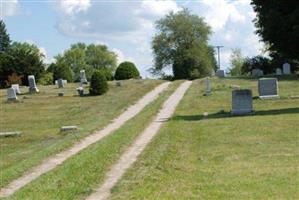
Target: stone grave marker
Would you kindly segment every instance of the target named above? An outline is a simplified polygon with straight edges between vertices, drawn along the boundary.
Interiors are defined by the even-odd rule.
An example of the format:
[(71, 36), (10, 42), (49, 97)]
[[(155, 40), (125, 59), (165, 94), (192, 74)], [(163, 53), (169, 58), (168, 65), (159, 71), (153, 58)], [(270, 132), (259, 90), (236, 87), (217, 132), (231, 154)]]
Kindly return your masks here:
[(278, 82), (276, 78), (260, 78), (258, 81), (258, 88), (259, 96), (261, 99), (272, 98), (279, 97), (278, 90)]
[(225, 77), (225, 73), (224, 70), (217, 70), (216, 75), (216, 76), (220, 78), (224, 78)]
[(283, 74), (288, 75), (292, 74), (291, 73), (291, 67), (289, 63), (284, 63), (283, 66)]
[(205, 80), (206, 88), (205, 95), (210, 95), (212, 91), (211, 86), (211, 82), (210, 77), (207, 77)]
[(234, 115), (243, 115), (252, 114), (253, 112), (253, 104), (252, 95), (252, 91), (248, 89), (241, 89), (239, 90), (233, 90), (232, 93), (232, 109), (231, 114)]
[(59, 79), (57, 80), (58, 86), (59, 88), (63, 88), (64, 86), (63, 79)]
[(279, 68), (277, 68), (276, 71), (276, 75), (282, 75), (282, 70)]
[(61, 132), (74, 131), (78, 129), (77, 126), (62, 126), (60, 129)]
[(76, 89), (78, 93), (79, 96), (84, 96), (84, 88), (80, 86), (80, 87)]
[(264, 75), (263, 71), (259, 69), (253, 69), (251, 73), (253, 77), (257, 77), (262, 76)]
[(16, 93), (16, 91), (12, 88), (8, 88), (7, 91), (7, 101), (11, 102), (12, 101), (17, 101), (18, 99)]
[(28, 77), (29, 87), (29, 91), (30, 93), (34, 93), (39, 92), (38, 88), (37, 88), (34, 75), (29, 75)]
[(21, 94), (20, 87), (19, 89), (19, 84), (12, 84), (11, 87), (12, 88), (15, 90), (16, 94)]
[(80, 70), (80, 82), (84, 84), (87, 84), (88, 83), (86, 77), (85, 70)]

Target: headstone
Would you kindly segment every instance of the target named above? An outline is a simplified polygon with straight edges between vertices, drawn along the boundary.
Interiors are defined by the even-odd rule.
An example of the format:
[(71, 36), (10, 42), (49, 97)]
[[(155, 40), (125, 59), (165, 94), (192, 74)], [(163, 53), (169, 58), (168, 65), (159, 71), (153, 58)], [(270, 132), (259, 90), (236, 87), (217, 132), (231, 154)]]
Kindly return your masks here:
[(61, 132), (72, 131), (77, 130), (77, 126), (62, 126), (60, 129)]
[(259, 69), (253, 69), (251, 73), (253, 77), (259, 77), (264, 75), (263, 71)]
[(37, 88), (34, 75), (30, 75), (28, 76), (29, 88), (29, 92), (32, 93), (39, 92), (38, 88)]
[(225, 77), (225, 73), (224, 70), (217, 70), (216, 75), (216, 76), (220, 78), (224, 78)]
[(80, 82), (86, 84), (88, 83), (86, 77), (85, 70), (80, 70)]
[(211, 93), (211, 82), (210, 77), (207, 77), (205, 80), (206, 88), (205, 95), (210, 95)]
[(19, 136), (23, 133), (19, 131), (14, 131), (16, 132), (0, 132), (0, 137), (10, 137)]
[(116, 84), (116, 86), (120, 87), (121, 85), (122, 87), (122, 82), (121, 81), (117, 81)]
[(283, 66), (283, 74), (287, 75), (291, 74), (291, 67), (289, 63), (284, 63)]
[(233, 90), (232, 93), (232, 109), (231, 114), (234, 115), (244, 115), (253, 113), (253, 104), (252, 95), (252, 91), (248, 89), (243, 89), (239, 90)]
[[(67, 80), (62, 79), (63, 85), (66, 85), (67, 84)], [(55, 80), (55, 85), (58, 85), (58, 80)]]
[(282, 70), (279, 68), (277, 68), (276, 71), (276, 75), (282, 75)]
[(278, 82), (276, 78), (262, 78), (258, 80), (258, 85), (259, 97), (262, 99), (268, 98), (272, 98), (279, 97), (278, 90)]
[(59, 79), (57, 80), (58, 86), (59, 88), (63, 88), (64, 86), (63, 79)]
[(7, 91), (7, 101), (17, 101), (18, 100), (15, 90), (12, 88), (8, 88)]
[(60, 97), (64, 96), (64, 92), (59, 92), (58, 95)]
[(12, 84), (11, 87), (12, 88), (15, 90), (16, 94), (21, 94), (20, 87), (19, 89), (19, 84)]
[(80, 96), (84, 96), (84, 88), (82, 87), (78, 87), (80, 88), (77, 88), (78, 95)]

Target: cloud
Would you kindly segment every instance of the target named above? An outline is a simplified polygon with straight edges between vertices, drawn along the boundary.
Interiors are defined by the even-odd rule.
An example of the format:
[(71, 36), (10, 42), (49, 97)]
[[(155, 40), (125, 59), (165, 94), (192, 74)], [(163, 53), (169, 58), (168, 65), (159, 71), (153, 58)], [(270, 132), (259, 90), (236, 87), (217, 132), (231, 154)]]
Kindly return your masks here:
[(113, 48), (112, 51), (116, 53), (117, 57), (117, 61), (118, 61), (117, 63), (118, 65), (123, 62), (126, 61), (135, 62), (133, 58), (125, 56), (123, 52), (119, 49), (115, 48)]
[(57, 2), (57, 6), (60, 11), (64, 14), (68, 16), (76, 14), (82, 12), (86, 12), (89, 8), (91, 5), (91, 4), (90, 0), (61, 0)]
[(3, 1), (1, 0), (1, 14), (0, 12), (1, 18), (2, 18), (6, 16), (12, 16), (18, 14), (20, 8), (19, 1), (17, 0)]

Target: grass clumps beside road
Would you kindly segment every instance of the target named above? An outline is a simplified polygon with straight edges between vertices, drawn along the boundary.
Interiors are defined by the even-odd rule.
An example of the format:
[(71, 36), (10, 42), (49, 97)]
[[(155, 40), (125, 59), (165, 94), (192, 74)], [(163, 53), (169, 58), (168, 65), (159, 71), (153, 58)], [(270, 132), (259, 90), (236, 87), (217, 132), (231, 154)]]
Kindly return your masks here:
[[(203, 80), (195, 80), (191, 87), (177, 108), (173, 118), (163, 126), (158, 134), (141, 155), (138, 160), (113, 189), (111, 199), (221, 199), (299, 199), (299, 178), (298, 174), (299, 156), (299, 137), (298, 133), (299, 127), (299, 99), (287, 98), (291, 95), (299, 94), (299, 80), (283, 80), (279, 82), (280, 92), (282, 99), (270, 100), (254, 100), (255, 115), (249, 116), (231, 117), (229, 113), (231, 106), (231, 95), (232, 85), (238, 85), (242, 88), (252, 88), (255, 96), (257, 95), (257, 80), (235, 79), (213, 79), (213, 94), (209, 96), (203, 96), (205, 84)], [(209, 112), (208, 116), (204, 118), (203, 112)]]
[(141, 112), (112, 134), (93, 144), (66, 161), (64, 163), (48, 173), (40, 177), (27, 185), (8, 199), (41, 199), (45, 200), (60, 199), (68, 199), (72, 200), (77, 199), (83, 199), (92, 193), (93, 189), (97, 187), (104, 179), (105, 175), (113, 164), (118, 160), (121, 155), (133, 142), (136, 137), (148, 126), (157, 114), (163, 103), (174, 91), (182, 81), (176, 81), (169, 86), (156, 100), (145, 107)]
[[(21, 103), (6, 103), (6, 90), (0, 90), (1, 109), (0, 112), (1, 117), (0, 124), (1, 132), (12, 131), (23, 131), (22, 137), (6, 138), (0, 138), (1, 142), (0, 147), (0, 170), (1, 174), (0, 187), (5, 186), (10, 181), (17, 178), (34, 166), (40, 163), (43, 159), (60, 151), (70, 146), (79, 139), (105, 126), (113, 119), (119, 115), (127, 108), (161, 83), (161, 81), (153, 80), (129, 80), (123, 82), (122, 87), (117, 87), (114, 81), (109, 83), (110, 90), (105, 95), (99, 96), (91, 96), (79, 97), (76, 93), (77, 84), (67, 84), (65, 88), (57, 90), (56, 86), (39, 86), (40, 94), (25, 94), (19, 96)], [(73, 133), (65, 134), (59, 133), (59, 128), (64, 125), (77, 125), (80, 129)], [(64, 91), (64, 97), (58, 97), (58, 92)], [(21, 88), (23, 93), (27, 92), (27, 88)]]

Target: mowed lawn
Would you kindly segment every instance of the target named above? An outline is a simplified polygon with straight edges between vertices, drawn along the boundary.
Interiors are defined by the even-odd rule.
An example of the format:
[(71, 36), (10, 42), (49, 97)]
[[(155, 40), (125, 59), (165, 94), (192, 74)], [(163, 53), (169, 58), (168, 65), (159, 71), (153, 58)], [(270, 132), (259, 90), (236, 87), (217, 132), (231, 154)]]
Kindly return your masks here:
[[(0, 105), (0, 132), (13, 131), (22, 131), (23, 135), (20, 137), (0, 138), (0, 171), (1, 175), (0, 182), (0, 187), (4, 186), (13, 179), (17, 178), (32, 167), (38, 164), (45, 158), (66, 148), (71, 146), (74, 142), (96, 130), (100, 129), (106, 125), (131, 105), (162, 82), (157, 80), (129, 80), (123, 82), (122, 87), (117, 87), (115, 82), (109, 82), (109, 92), (101, 96), (91, 96), (81, 97), (77, 96), (76, 88), (79, 84), (67, 84), (65, 88), (59, 89), (55, 86), (39, 86), (40, 94), (26, 94), (28, 90), (26, 87), (20, 89), (24, 94), (18, 96), (20, 103), (6, 103), (6, 90), (0, 90)], [(74, 125), (78, 126), (79, 130), (75, 132), (65, 134), (60, 132), (60, 127), (65, 125)], [(64, 91), (64, 97), (57, 97), (60, 91)], [(85, 88), (85, 92), (88, 93), (88, 88)]]
[[(257, 96), (257, 80), (249, 79), (228, 78), (223, 80), (212, 79), (214, 93), (210, 96), (203, 96), (204, 88), (204, 80), (195, 80), (177, 108), (174, 117), (164, 125), (158, 134), (142, 154), (134, 165), (113, 189), (111, 199), (253, 199), (299, 199), (299, 99), (292, 99), (287, 97), (294, 95), (299, 95), (299, 80), (297, 76), (291, 80), (280, 80), (279, 85), (281, 99), (273, 100), (264, 100), (254, 99), (254, 107), (256, 114), (252, 116), (231, 117), (229, 113), (231, 106), (231, 95), (232, 85), (238, 85), (242, 88), (250, 88), (254, 90), (254, 96)], [(202, 117), (204, 112), (210, 113), (207, 118)]]

